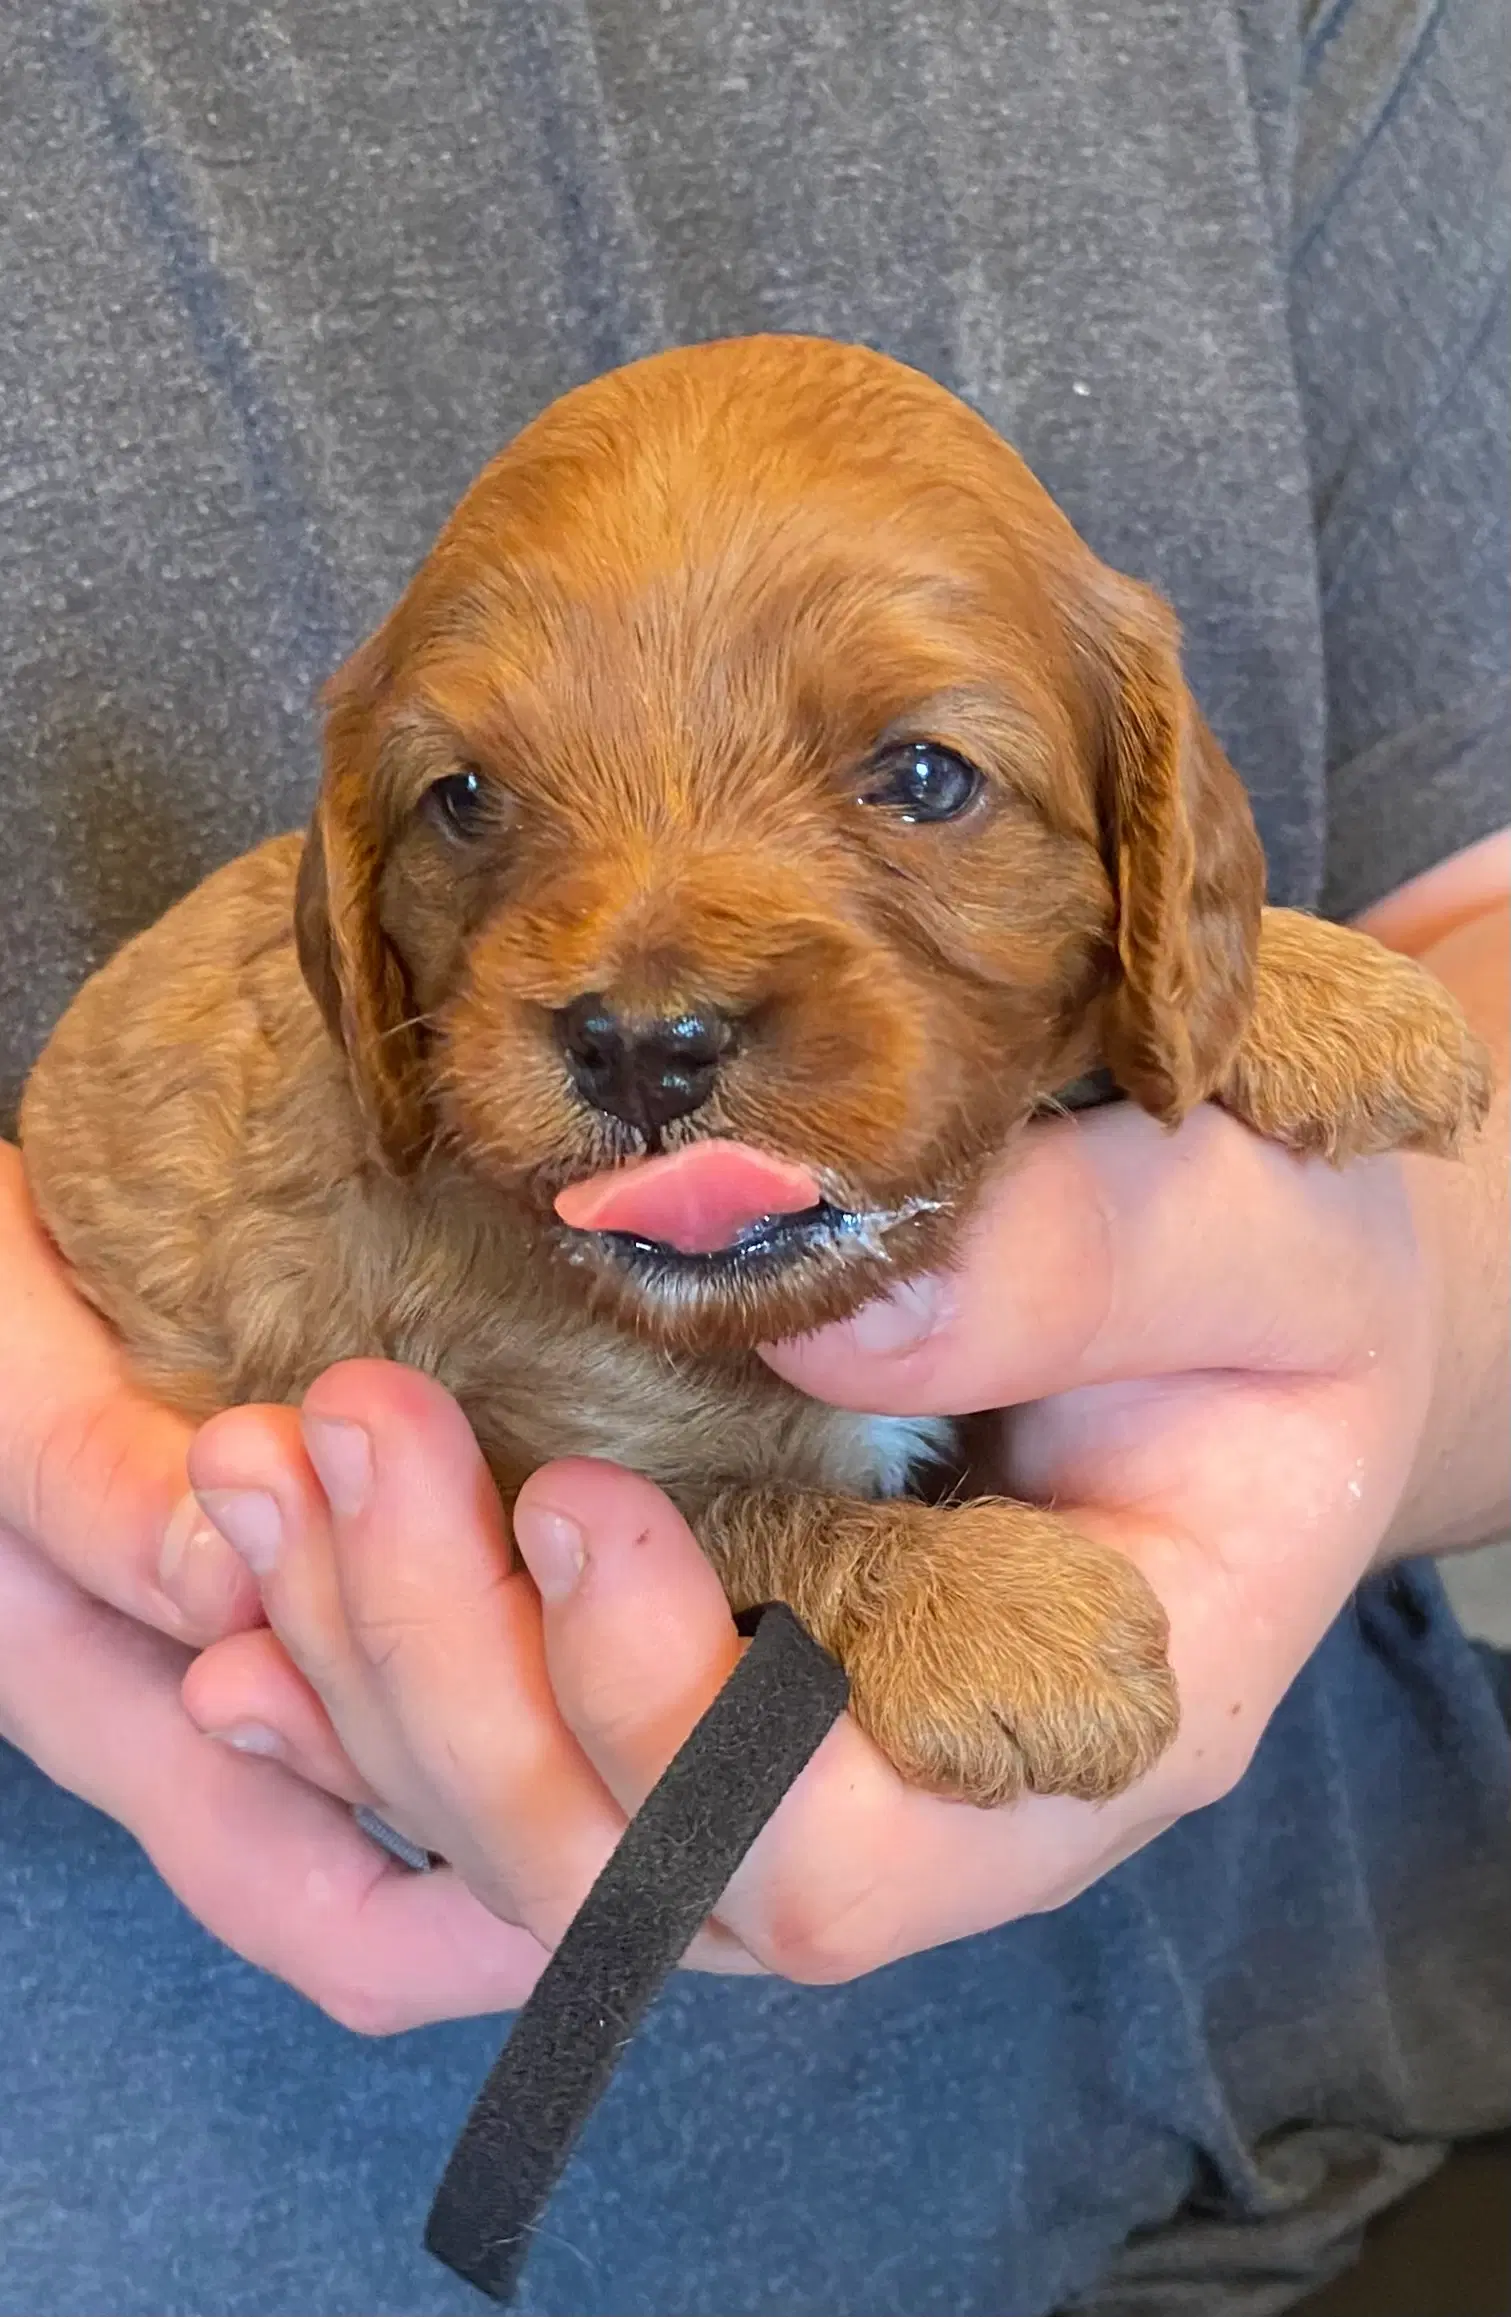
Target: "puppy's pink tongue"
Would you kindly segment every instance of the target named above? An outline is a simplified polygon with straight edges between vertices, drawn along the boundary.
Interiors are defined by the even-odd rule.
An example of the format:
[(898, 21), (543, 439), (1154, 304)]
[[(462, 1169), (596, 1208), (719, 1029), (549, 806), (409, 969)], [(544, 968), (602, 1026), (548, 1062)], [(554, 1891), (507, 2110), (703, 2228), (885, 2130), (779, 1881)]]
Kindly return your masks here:
[(805, 1169), (736, 1142), (709, 1140), (659, 1158), (637, 1162), (590, 1177), (563, 1190), (554, 1204), (559, 1218), (575, 1229), (629, 1234), (693, 1255), (726, 1249), (748, 1226), (768, 1216), (799, 1212), (820, 1202), (820, 1186)]

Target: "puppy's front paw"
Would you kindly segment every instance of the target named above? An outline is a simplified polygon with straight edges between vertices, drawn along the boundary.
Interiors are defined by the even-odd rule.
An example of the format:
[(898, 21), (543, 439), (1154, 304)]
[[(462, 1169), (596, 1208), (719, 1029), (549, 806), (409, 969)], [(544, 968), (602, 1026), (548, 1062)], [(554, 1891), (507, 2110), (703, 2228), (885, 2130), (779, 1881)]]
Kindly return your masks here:
[(1029, 1792), (1102, 1799), (1120, 1792), (1156, 1762), (1176, 1733), (1179, 1703), (1166, 1655), (1167, 1622), (1153, 1591), (1132, 1563), (1035, 1508), (992, 1498), (939, 1508), (902, 1500), (866, 1502), (797, 1490), (727, 1491), (703, 1511), (698, 1532), (736, 1608), (783, 1598), (848, 1670), (856, 1719), (910, 1782), (951, 1797), (994, 1806)]
[(1396, 1148), (1452, 1156), (1483, 1120), (1490, 1096), (1489, 1060), (1448, 991), (1424, 968), (1354, 930), (1286, 911), (1264, 912), (1254, 1014), (1218, 1100), (1255, 1131), (1300, 1153), (1324, 1157), (1336, 1163)]
[(898, 1568), (898, 1585), (875, 1614), (849, 1620), (837, 1647), (852, 1681), (852, 1712), (906, 1779), (938, 1793), (991, 1807), (1030, 1792), (1100, 1800), (1122, 1791), (1157, 1761), (1176, 1734), (1179, 1702), (1166, 1656), (1167, 1624), (1161, 1605), (1138, 1570), (1122, 1556), (1081, 1539), (1050, 1516), (1005, 1501), (983, 1500), (944, 1511), (927, 1511)]

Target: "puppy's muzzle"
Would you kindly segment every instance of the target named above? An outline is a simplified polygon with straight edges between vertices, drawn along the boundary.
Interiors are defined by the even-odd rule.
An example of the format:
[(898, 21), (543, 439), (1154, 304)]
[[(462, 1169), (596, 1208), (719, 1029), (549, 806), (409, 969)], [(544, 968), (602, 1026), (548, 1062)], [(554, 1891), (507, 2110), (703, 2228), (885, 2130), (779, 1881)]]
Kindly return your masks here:
[(569, 1073), (582, 1098), (594, 1109), (649, 1135), (702, 1107), (713, 1093), (720, 1067), (734, 1045), (734, 1023), (721, 1010), (707, 1005), (651, 1021), (627, 1021), (602, 993), (587, 993), (557, 1015), (558, 1033)]

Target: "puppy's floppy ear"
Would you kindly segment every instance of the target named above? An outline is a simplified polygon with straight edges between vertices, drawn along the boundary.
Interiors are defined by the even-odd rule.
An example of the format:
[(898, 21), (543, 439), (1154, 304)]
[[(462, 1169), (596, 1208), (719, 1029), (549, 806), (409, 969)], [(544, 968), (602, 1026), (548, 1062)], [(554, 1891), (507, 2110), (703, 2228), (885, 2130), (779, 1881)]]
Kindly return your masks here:
[(1105, 1061), (1124, 1090), (1155, 1116), (1172, 1125), (1222, 1083), (1252, 1008), (1265, 864), (1244, 787), (1196, 707), (1181, 672), (1175, 616), (1157, 595), (1118, 579), (1101, 628), (1099, 657), (1106, 689), (1102, 709), (1101, 805), (1105, 858), (1116, 896), (1118, 976), (1104, 1016)]
[(385, 1160), (398, 1172), (415, 1163), (426, 1141), (418, 1035), (408, 1018), (413, 1011), (403, 967), (380, 925), (377, 891), (385, 844), (374, 780), (372, 716), (388, 673), (382, 633), (359, 648), (325, 687), (325, 770), (298, 872), (295, 905), (296, 948), (302, 972), (330, 1031), (347, 1058), (354, 1092)]

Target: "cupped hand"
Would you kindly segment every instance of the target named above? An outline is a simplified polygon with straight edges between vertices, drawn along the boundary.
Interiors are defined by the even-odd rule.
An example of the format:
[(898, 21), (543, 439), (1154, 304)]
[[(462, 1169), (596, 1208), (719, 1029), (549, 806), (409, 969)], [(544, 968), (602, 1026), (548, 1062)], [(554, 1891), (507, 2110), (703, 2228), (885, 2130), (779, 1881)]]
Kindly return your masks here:
[[(978, 1479), (1044, 1503), (1137, 1560), (1167, 1607), (1182, 1726), (1169, 1755), (1129, 1793), (1101, 1807), (1044, 1797), (985, 1813), (908, 1789), (851, 1721), (832, 1732), (736, 1875), (690, 1963), (829, 1981), (1066, 1900), (1181, 1814), (1220, 1797), (1240, 1776), (1276, 1703), (1370, 1564), (1414, 1464), (1436, 1360), (1440, 1287), (1400, 1162), (1375, 1160), (1340, 1174), (1269, 1147), (1212, 1109), (1169, 1136), (1130, 1106), (1033, 1129), (985, 1201), (955, 1274), (908, 1288), (849, 1323), (768, 1351), (772, 1366), (818, 1398), (883, 1413), (1010, 1411), (983, 1420)], [(255, 1568), (271, 1625), (206, 1652), (186, 1682), (188, 1710), (207, 1729), (245, 1719), (277, 1732), (285, 1761), (337, 1795), (373, 1803), (414, 1839), (444, 1855), (490, 1909), (552, 1947), (626, 1823), (730, 1670), (741, 1646), (718, 1584), (675, 1510), (643, 1481), (603, 1465), (560, 1463), (533, 1476), (514, 1509), (515, 1567), (499, 1506), (460, 1412), (420, 1376), (357, 1362), (320, 1379), (301, 1411), (241, 1410), (216, 1419), (196, 1440), (189, 1467), (202, 1502)]]
[(416, 1879), (385, 1859), (334, 1800), (246, 1749), (211, 1742), (187, 1716), (179, 1693), (194, 1645), (261, 1619), (256, 1583), (189, 1494), (184, 1461), (191, 1427), (132, 1385), (112, 1336), (73, 1292), (29, 1205), (17, 1152), (0, 1143), (0, 1735), (48, 1775), (130, 1829), (184, 1904), (231, 1948), (296, 1985), (353, 2027), (375, 2030), (454, 2012), (501, 2008), (520, 2000), (545, 1960), (536, 1943), (499, 1923), (452, 1873)]

